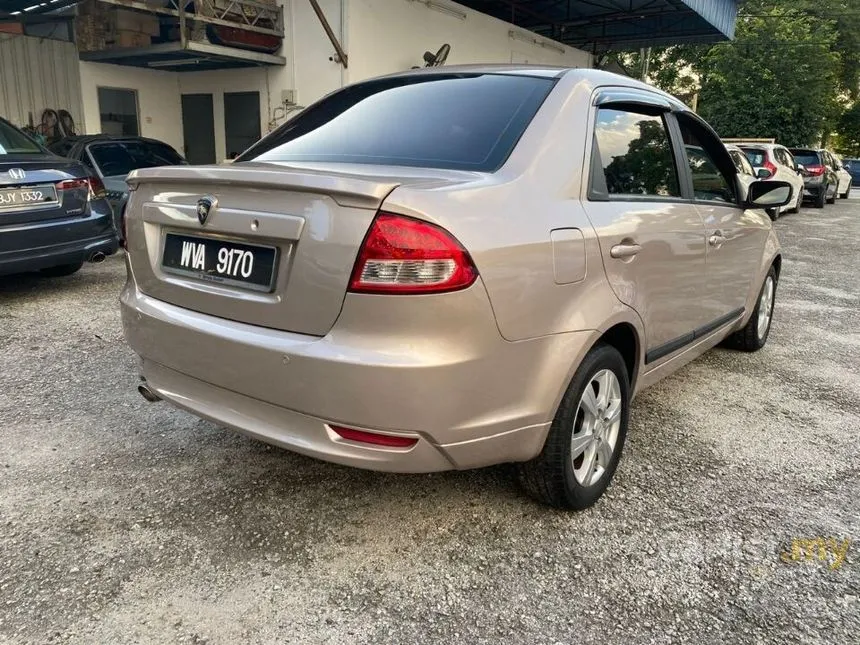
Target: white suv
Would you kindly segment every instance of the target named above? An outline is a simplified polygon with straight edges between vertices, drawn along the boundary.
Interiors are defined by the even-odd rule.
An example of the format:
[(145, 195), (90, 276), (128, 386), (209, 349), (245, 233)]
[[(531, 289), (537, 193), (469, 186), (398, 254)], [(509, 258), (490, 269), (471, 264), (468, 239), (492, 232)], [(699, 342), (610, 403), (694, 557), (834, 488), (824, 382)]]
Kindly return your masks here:
[(803, 197), (804, 182), (798, 166), (789, 150), (781, 145), (772, 143), (744, 142), (733, 141), (745, 154), (754, 168), (758, 177), (786, 181), (792, 185), (794, 198), (791, 204), (776, 209), (772, 215), (773, 219), (785, 212), (795, 213), (799, 210)]

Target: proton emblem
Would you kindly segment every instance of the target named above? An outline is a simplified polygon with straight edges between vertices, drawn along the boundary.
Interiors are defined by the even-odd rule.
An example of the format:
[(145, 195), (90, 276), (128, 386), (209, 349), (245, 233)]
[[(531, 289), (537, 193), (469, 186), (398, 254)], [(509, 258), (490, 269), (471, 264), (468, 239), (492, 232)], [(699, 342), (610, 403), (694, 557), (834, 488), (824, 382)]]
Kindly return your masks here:
[(26, 174), (24, 170), (20, 168), (13, 168), (8, 171), (9, 178), (16, 180), (22, 180), (25, 178)]
[(217, 205), (217, 198), (210, 196), (205, 196), (198, 200), (196, 208), (197, 216), (201, 226), (206, 224), (208, 218), (215, 209)]

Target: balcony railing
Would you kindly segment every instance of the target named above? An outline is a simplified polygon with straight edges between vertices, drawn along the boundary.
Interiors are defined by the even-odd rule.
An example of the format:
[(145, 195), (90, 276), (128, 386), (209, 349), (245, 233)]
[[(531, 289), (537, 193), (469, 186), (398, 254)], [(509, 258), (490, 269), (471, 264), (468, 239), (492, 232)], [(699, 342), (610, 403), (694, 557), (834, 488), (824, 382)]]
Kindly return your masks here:
[[(217, 25), (283, 37), (284, 33), (283, 9), (277, 4), (251, 0), (98, 0), (102, 3), (162, 15), (176, 16), (181, 26), (188, 21)], [(189, 11), (188, 7), (193, 7), (193, 11)]]

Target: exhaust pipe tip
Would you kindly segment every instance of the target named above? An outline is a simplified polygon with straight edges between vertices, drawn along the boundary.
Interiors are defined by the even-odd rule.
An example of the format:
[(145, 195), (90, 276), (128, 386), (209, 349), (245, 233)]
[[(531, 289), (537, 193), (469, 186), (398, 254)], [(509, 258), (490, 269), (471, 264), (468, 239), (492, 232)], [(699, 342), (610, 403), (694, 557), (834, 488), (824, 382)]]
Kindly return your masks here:
[(161, 397), (145, 383), (141, 383), (137, 389), (138, 391), (144, 399), (151, 403), (157, 402), (161, 400)]
[(104, 261), (106, 257), (104, 253), (100, 251), (96, 251), (89, 257), (89, 262), (94, 263), (100, 263)]

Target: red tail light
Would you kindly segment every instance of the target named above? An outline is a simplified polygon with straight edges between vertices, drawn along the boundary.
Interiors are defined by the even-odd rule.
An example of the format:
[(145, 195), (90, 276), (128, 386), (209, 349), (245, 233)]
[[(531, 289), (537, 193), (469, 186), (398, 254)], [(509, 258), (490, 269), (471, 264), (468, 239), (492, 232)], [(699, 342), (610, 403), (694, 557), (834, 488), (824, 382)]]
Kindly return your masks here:
[(808, 174), (812, 176), (819, 176), (825, 174), (825, 167), (822, 165), (808, 165), (804, 167)]
[(90, 186), (89, 181), (83, 177), (78, 179), (73, 179), (61, 181), (56, 184), (57, 190), (62, 191), (86, 188), (89, 190)]
[(355, 292), (386, 294), (415, 294), (448, 292), (466, 288), (474, 282), (478, 273), (468, 253), (456, 239), (443, 229), (432, 224), (408, 217), (381, 212), (377, 215), (361, 248), (351, 277), (349, 290)]
[(105, 188), (102, 181), (97, 177), (93, 176), (88, 178), (79, 178), (60, 181), (55, 185), (58, 191), (72, 190), (86, 188), (89, 193), (89, 198), (95, 198), (100, 199), (105, 197)]
[(330, 426), (335, 433), (347, 440), (387, 447), (407, 448), (417, 444), (418, 438), (382, 434), (335, 426)]
[(98, 199), (102, 199), (106, 197), (106, 192), (105, 187), (101, 179), (95, 176), (92, 176), (88, 179), (90, 187), (92, 196)]
[(768, 170), (770, 174), (769, 176), (772, 177), (777, 173), (777, 167), (770, 160), (766, 159), (762, 167)]

